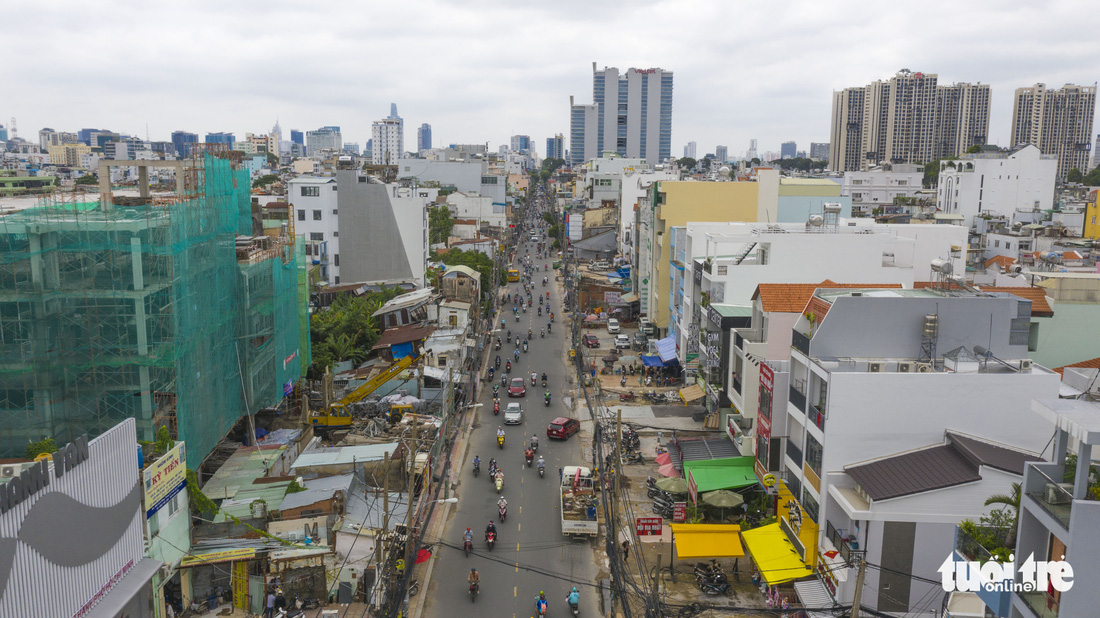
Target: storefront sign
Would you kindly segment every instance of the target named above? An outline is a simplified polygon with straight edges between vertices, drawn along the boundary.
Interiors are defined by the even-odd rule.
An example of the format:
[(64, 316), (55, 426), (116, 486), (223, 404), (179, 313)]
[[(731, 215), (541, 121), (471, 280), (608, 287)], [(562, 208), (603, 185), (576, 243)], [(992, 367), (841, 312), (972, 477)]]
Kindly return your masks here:
[(681, 523), (687, 520), (687, 502), (676, 502), (673, 506), (673, 521), (676, 523)]
[(608, 304), (621, 304), (621, 292), (604, 291), (604, 302)]
[(184, 443), (179, 441), (169, 452), (148, 467), (143, 473), (146, 513), (147, 519), (150, 518), (180, 492), (186, 486), (186, 473)]
[(93, 597), (82, 606), (73, 616), (73, 618), (81, 618), (89, 613), (95, 605), (112, 589), (117, 585), (134, 566), (134, 561), (130, 560), (113, 576), (105, 582)]
[(663, 527), (663, 518), (659, 517), (636, 517), (636, 534), (639, 536), (648, 536), (661, 535)]
[[(23, 469), (19, 476), (12, 477), (6, 485), (0, 486), (0, 515), (20, 504), (50, 484), (49, 459), (42, 459)], [(59, 479), (89, 458), (88, 436), (85, 434), (52, 454), (54, 477)]]
[(288, 364), (296, 358), (298, 354), (298, 349), (296, 351), (284, 359), (283, 365), (283, 369), (286, 370)]
[(246, 549), (235, 549), (196, 555), (189, 555), (182, 558), (180, 565), (182, 567), (191, 567), (200, 565), (240, 560), (246, 560), (255, 557), (256, 548), (248, 548)]
[(773, 387), (774, 374), (770, 367), (765, 364), (761, 364), (759, 368), (760, 372), (760, 384), (771, 394)]
[(245, 561), (238, 561), (233, 563), (232, 568), (232, 578), (233, 606), (243, 609), (248, 609), (248, 563)]
[(690, 497), (693, 505), (698, 503), (698, 495), (697, 485), (693, 477), (691, 470), (689, 468), (687, 476), (689, 492)]

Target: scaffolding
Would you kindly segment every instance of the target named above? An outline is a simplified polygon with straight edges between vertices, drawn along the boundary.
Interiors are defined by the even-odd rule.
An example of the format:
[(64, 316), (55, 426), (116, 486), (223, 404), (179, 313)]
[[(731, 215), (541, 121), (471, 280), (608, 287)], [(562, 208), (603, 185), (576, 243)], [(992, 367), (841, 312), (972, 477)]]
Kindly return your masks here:
[(309, 330), (298, 309), (299, 269), (305, 265), (291, 241), (272, 259), (240, 264), (234, 248), (238, 234), (251, 234), (249, 175), (232, 164), (229, 154), (215, 148), (198, 148), (190, 161), (105, 161), (108, 165), (138, 167), (146, 179), (146, 167), (174, 167), (178, 174), (175, 193), (151, 196), (146, 182), (139, 198), (114, 197), (108, 185), (95, 202), (49, 197), (33, 208), (0, 217), (0, 457), (21, 456), (27, 443), (51, 436), (61, 444), (87, 432), (95, 436), (126, 418), (136, 418), (140, 440), (152, 440), (158, 426), (165, 425), (188, 444), (189, 459), (197, 465), (235, 424), (245, 409), (242, 384), (257, 394), (249, 408), (270, 404), (285, 382), (309, 360), (308, 351), (284, 362), (299, 346), (301, 328)]

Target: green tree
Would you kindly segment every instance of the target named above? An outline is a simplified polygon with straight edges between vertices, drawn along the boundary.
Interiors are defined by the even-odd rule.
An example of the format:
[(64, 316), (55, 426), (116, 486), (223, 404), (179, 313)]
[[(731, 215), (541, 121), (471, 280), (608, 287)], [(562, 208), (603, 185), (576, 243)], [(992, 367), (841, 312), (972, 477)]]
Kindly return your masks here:
[(268, 174), (260, 177), (253, 181), (252, 186), (254, 188), (263, 187), (278, 181), (279, 180), (279, 176), (275, 174)]
[(966, 150), (967, 155), (968, 154), (973, 154), (980, 153), (981, 151), (981, 146), (977, 144), (975, 144), (971, 146)]
[(46, 438), (40, 441), (28, 443), (25, 449), (25, 454), (27, 459), (33, 459), (42, 454), (49, 454), (57, 451), (58, 447), (53, 438)]
[(984, 506), (1001, 505), (1003, 510), (1008, 519), (1012, 522), (1008, 530), (1005, 543), (1006, 547), (1015, 547), (1016, 533), (1021, 499), (1022, 487), (1020, 483), (1012, 483), (1012, 494), (997, 494), (989, 496), (984, 502)]
[(310, 372), (313, 378), (319, 377), (333, 363), (344, 360), (362, 361), (380, 336), (378, 325), (372, 314), (385, 303), (402, 292), (401, 288), (391, 287), (358, 297), (348, 294), (338, 296), (329, 308), (315, 313), (310, 318), (310, 331), (313, 361)]
[(677, 165), (681, 168), (685, 170), (691, 170), (695, 168), (697, 164), (697, 160), (689, 157), (684, 157), (677, 160)]
[(750, 165), (753, 166), (757, 166), (761, 164), (761, 160), (757, 157), (753, 157), (750, 161)]
[(266, 152), (268, 164), (272, 168), (277, 168), (279, 165), (279, 161), (278, 156), (273, 153), (269, 152), (267, 154)]
[(543, 212), (543, 218), (546, 223), (550, 225), (553, 225), (557, 223), (557, 219), (553, 213), (549, 212)]
[(1099, 167), (1094, 168), (1085, 175), (1082, 181), (1084, 185), (1091, 186), (1100, 186), (1100, 165)]
[(542, 161), (541, 170), (548, 172), (552, 174), (567, 163), (564, 159), (556, 158), (547, 158)]
[(454, 218), (449, 208), (442, 205), (431, 209), (429, 212), (429, 240), (430, 244), (434, 244), (445, 243), (450, 236), (454, 226)]
[[(466, 266), (478, 272), (481, 280), (482, 295), (487, 295), (493, 287), (490, 280), (494, 262), (485, 254), (479, 251), (463, 251), (459, 249), (452, 249), (441, 255), (434, 255), (431, 259), (442, 263), (448, 266)], [(501, 282), (505, 276), (501, 271)]]
[(93, 175), (89, 174), (85, 174), (76, 180), (75, 183), (77, 185), (94, 185), (98, 184), (98, 179)]
[(1071, 183), (1079, 183), (1083, 182), (1084, 178), (1084, 174), (1077, 168), (1073, 168), (1067, 172), (1066, 182)]

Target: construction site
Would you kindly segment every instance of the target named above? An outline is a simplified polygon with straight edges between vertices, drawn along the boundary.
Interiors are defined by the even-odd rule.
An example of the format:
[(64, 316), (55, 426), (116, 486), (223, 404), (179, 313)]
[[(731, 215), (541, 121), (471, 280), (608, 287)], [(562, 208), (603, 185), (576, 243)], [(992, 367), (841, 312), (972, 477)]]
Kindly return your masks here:
[[(130, 417), (137, 421), (139, 440), (152, 440), (160, 426), (187, 443), (188, 459), (198, 465), (245, 414), (287, 405), (310, 361), (307, 274), (303, 247), (295, 244), (292, 219), (277, 229), (265, 229), (252, 212), (249, 174), (222, 144), (196, 144), (190, 158), (172, 161), (100, 161), (99, 193), (55, 193), (29, 208), (0, 216), (0, 457), (22, 456), (27, 443), (49, 438), (63, 444), (87, 432), (93, 436)], [(110, 168), (138, 168), (137, 196), (117, 194), (110, 184)], [(150, 187), (149, 170), (156, 169), (162, 184)]]

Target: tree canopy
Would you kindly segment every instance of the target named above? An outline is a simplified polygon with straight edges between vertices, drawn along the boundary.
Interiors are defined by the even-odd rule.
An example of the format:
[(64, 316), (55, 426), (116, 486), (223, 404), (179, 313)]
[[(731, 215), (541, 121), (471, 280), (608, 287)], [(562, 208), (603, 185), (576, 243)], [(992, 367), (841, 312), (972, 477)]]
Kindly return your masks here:
[(445, 243), (451, 234), (454, 226), (454, 218), (449, 208), (442, 205), (429, 210), (429, 244)]
[(310, 333), (313, 361), (311, 372), (315, 377), (320, 375), (333, 363), (345, 360), (362, 361), (380, 336), (379, 328), (372, 314), (386, 302), (403, 292), (400, 287), (392, 287), (358, 297), (348, 294), (339, 295), (329, 308), (315, 313), (310, 318)]
[(677, 160), (677, 164), (681, 169), (691, 170), (695, 168), (698, 163), (696, 159), (689, 157), (683, 157)]
[(975, 144), (971, 146), (966, 150), (967, 155), (968, 154), (973, 154), (980, 153), (981, 151), (981, 146), (977, 144)]
[(252, 184), (253, 188), (262, 187), (278, 181), (279, 180), (279, 176), (275, 174), (268, 174), (260, 177), (255, 180)]
[(1100, 165), (1099, 167), (1094, 168), (1087, 174), (1083, 178), (1081, 182), (1088, 186), (1100, 186)]
[(1084, 178), (1084, 174), (1080, 170), (1076, 168), (1071, 168), (1067, 173), (1066, 178), (1066, 182), (1073, 183), (1079, 183), (1083, 182)]
[(792, 171), (809, 172), (813, 170), (822, 170), (827, 166), (827, 161), (817, 161), (804, 157), (797, 157), (795, 158), (781, 159), (770, 162), (785, 171)]
[(75, 185), (94, 185), (98, 184), (98, 180), (95, 176), (90, 174), (86, 174), (75, 180)]
[(460, 249), (452, 249), (443, 254), (434, 254), (431, 259), (450, 266), (466, 266), (476, 271), (480, 274), (481, 287), (483, 295), (489, 293), (492, 288), (490, 281), (493, 265), (492, 258), (479, 251), (464, 251)]

